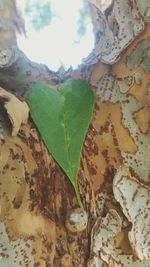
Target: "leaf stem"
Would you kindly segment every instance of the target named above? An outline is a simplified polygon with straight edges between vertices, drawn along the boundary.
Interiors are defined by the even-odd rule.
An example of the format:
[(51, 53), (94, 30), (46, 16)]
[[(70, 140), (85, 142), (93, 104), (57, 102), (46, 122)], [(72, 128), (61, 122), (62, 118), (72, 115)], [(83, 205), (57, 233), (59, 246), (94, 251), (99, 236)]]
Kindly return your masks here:
[(84, 209), (82, 201), (80, 195), (79, 190), (77, 182), (74, 186), (75, 191), (78, 203), (80, 207), (80, 208)]

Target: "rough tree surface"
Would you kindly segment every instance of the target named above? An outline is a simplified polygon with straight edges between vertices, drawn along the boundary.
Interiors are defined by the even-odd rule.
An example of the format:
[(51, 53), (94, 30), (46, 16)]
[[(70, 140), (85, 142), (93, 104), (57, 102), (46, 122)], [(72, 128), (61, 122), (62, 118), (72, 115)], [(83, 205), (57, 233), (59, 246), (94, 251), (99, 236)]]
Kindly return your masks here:
[[(24, 27), (18, 14), (14, 1), (9, 0), (5, 1), (0, 0), (0, 96), (0, 228), (0, 267), (37, 267), (131, 267), (150, 267), (150, 191), (149, 187), (150, 179), (150, 74), (150, 33), (149, 29), (150, 13), (150, 5), (149, 0), (119, 0), (109, 1), (109, 6), (98, 0), (90, 0), (92, 18), (96, 37), (95, 48), (78, 70), (65, 72), (61, 69), (56, 73), (49, 70), (43, 65), (30, 62), (22, 52), (17, 49), (15, 31), (24, 32)], [(86, 214), (79, 209), (75, 194), (70, 182), (48, 152), (37, 130), (28, 116), (29, 111), (23, 95), (27, 87), (37, 81), (41, 80), (56, 87), (67, 78), (84, 79), (92, 85), (96, 96), (96, 103), (92, 121), (89, 128), (83, 147), (78, 180), (80, 192)], [(72, 227), (72, 217), (76, 222), (76, 226)]]

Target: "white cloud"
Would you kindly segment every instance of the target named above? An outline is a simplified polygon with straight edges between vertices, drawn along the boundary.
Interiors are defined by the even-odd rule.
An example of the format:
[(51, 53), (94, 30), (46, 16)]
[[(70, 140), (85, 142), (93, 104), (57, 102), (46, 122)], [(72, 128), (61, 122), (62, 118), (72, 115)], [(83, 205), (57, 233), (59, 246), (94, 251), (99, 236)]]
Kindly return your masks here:
[[(62, 63), (67, 69), (71, 65), (75, 68), (81, 63), (82, 59), (86, 57), (90, 53), (93, 48), (94, 42), (94, 38), (92, 30), (92, 24), (90, 21), (87, 25), (87, 33), (81, 38), (79, 43), (75, 43), (78, 36), (77, 33), (77, 22), (79, 18), (79, 11), (83, 6), (83, 0), (70, 1), (68, 0), (51, 0), (52, 10), (57, 16), (53, 18), (51, 24), (43, 29), (43, 31), (36, 32), (31, 26), (26, 17), (25, 20), (26, 20), (27, 38), (25, 38), (22, 36), (18, 36), (18, 44), (19, 46), (31, 60), (48, 65), (52, 69), (57, 70)], [(21, 6), (21, 0), (20, 3)]]

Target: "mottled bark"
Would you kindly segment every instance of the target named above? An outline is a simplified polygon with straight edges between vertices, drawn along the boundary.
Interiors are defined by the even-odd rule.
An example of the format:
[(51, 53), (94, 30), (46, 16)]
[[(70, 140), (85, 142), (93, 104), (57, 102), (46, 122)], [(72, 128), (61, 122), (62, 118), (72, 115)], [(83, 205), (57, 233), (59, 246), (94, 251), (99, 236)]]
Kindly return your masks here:
[(22, 125), (16, 136), (11, 136), (10, 125), (6, 123), (6, 114), (1, 112), (0, 117), (0, 254), (0, 265), (16, 267), (20, 266), (61, 267), (90, 267), (119, 266), (150, 267), (149, 232), (150, 218), (149, 214), (150, 202), (149, 192), (150, 170), (149, 157), (150, 145), (150, 112), (149, 108), (150, 94), (150, 37), (148, 21), (149, 17), (149, 1), (126, 1), (117, 0), (113, 2), (109, 9), (100, 5), (100, 1), (93, 1), (92, 14), (98, 17), (97, 22), (93, 22), (98, 37), (101, 33), (101, 39), (96, 39), (94, 51), (76, 71), (69, 70), (67, 73), (60, 70), (56, 73), (50, 71), (45, 66), (30, 62), (22, 52), (18, 50), (15, 36), (19, 18), (16, 12), (14, 1), (0, 1), (1, 7), (0, 76), (0, 84), (5, 90), (9, 90), (19, 96), (23, 95), (27, 87), (39, 80), (57, 86), (66, 79), (71, 78), (77, 79), (81, 78), (85, 79), (91, 84), (96, 95), (96, 103), (92, 121), (89, 128), (83, 148), (78, 179), (79, 187), (84, 208), (88, 216), (87, 228), (82, 231), (73, 232), (67, 227), (68, 214), (73, 211), (78, 218), (77, 210), (78, 205), (73, 188), (67, 178), (47, 150), (37, 130), (29, 118), (28, 123)]

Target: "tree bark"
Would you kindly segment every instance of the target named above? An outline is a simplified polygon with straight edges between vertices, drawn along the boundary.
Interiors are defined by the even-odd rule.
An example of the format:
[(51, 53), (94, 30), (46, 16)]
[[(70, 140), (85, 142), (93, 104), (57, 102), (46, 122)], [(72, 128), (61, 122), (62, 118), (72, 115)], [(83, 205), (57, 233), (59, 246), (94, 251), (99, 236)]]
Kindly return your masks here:
[[(9, 0), (5, 1), (0, 0), (1, 30), (0, 47), (0, 86), (15, 95), (21, 100), (27, 88), (39, 80), (57, 88), (64, 81), (68, 79), (83, 79), (90, 83), (96, 96), (96, 103), (92, 120), (83, 146), (78, 179), (79, 188), (85, 211), (80, 211), (74, 191), (66, 176), (47, 150), (38, 131), (32, 121), (22, 124), (17, 135), (11, 137), (11, 129), (7, 114), (1, 110), (0, 119), (0, 254), (0, 262), (3, 266), (30, 267), (34, 266), (47, 267), (77, 267), (123, 266), (150, 267), (149, 236), (150, 215), (149, 189), (150, 169), (149, 161), (150, 141), (150, 112), (149, 108), (150, 94), (150, 60), (149, 5), (148, 1), (128, 1), (118, 0), (114, 1), (108, 6), (100, 5), (100, 1), (92, 0), (91, 8), (94, 30), (96, 35), (95, 48), (82, 65), (76, 70), (69, 69), (66, 73), (61, 69), (57, 72), (53, 72), (43, 65), (31, 62), (17, 47), (16, 38), (16, 30), (23, 31), (24, 27), (18, 14), (14, 1)], [(71, 211), (77, 217), (76, 231), (72, 231), (67, 224), (71, 225), (70, 216)], [(80, 232), (81, 219), (80, 212), (88, 215), (87, 227)], [(3, 107), (4, 100), (0, 98)]]

